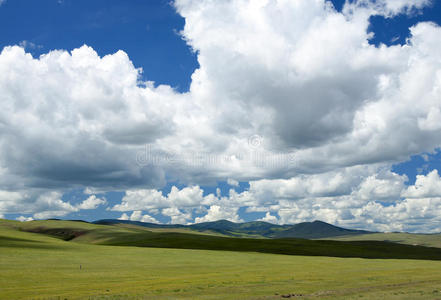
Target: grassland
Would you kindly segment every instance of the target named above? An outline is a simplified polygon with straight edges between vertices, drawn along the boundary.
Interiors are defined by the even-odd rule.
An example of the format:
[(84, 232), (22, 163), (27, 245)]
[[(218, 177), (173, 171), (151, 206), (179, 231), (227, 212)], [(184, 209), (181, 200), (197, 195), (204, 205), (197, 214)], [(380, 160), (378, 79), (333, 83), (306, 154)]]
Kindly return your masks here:
[(441, 260), (441, 249), (418, 246), (402, 245), (393, 243), (373, 241), (369, 242), (363, 241), (352, 241), (348, 242), (323, 240), (309, 240), (292, 238), (272, 239), (235, 238), (203, 233), (194, 234), (181, 228), (170, 228), (171, 232), (159, 231), (154, 232), (149, 228), (139, 226), (119, 224), (115, 225), (99, 225), (80, 222), (47, 220), (49, 221), (35, 221), (23, 223), (8, 223), (15, 224), (13, 229), (49, 235), (65, 240), (76, 242), (106, 245), (188, 249), (237, 251), (295, 255), (346, 257), (373, 258), (385, 258), (418, 259)]
[[(96, 245), (109, 240), (104, 232), (122, 236), (136, 232), (144, 234), (145, 229), (116, 226), (101, 226), (78, 222), (52, 223), (56, 221), (21, 223), (0, 220), (0, 299), (173, 299), (177, 298), (196, 299), (280, 299), (282, 295), (295, 294), (297, 299), (360, 299), (441, 299), (441, 261), (318, 257), (269, 254), (250, 252), (153, 248), (141, 247)], [(51, 229), (70, 228), (58, 237), (23, 231), (38, 228)], [(88, 232), (65, 242), (61, 237), (84, 231)], [(59, 229), (50, 234), (60, 234)]]

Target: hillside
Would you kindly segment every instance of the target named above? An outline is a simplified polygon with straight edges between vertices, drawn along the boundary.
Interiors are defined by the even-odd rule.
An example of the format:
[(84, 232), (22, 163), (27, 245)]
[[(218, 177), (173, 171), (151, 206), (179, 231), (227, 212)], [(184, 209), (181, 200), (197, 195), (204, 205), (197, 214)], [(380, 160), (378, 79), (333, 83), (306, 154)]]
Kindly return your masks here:
[[(283, 299), (287, 298), (308, 299), (438, 299), (441, 291), (441, 261), (426, 260), (337, 258), (333, 257), (282, 255), (243, 251), (224, 251), (96, 245), (108, 242), (122, 242), (131, 235), (149, 233), (149, 229), (128, 224), (104, 226), (82, 222), (60, 221), (36, 221), (23, 223), (0, 219), (0, 299), (89, 299), (231, 299)], [(68, 241), (62, 239), (70, 237), (73, 232), (82, 234)], [(261, 239), (253, 241), (262, 242), (278, 241)], [(47, 234), (37, 233), (39, 229)]]
[(371, 232), (361, 230), (357, 230), (347, 229), (339, 227), (320, 221), (316, 221), (312, 222), (306, 222), (293, 225), (289, 226), (284, 230), (277, 232), (270, 237), (278, 237), (276, 238), (289, 237), (313, 239), (328, 237), (332, 237), (350, 235), (367, 234)]
[(431, 247), (436, 247), (441, 248), (441, 234), (423, 234), (401, 233), (371, 233), (373, 234), (368, 234), (342, 236), (338, 237), (330, 237), (325, 239), (331, 240), (346, 241), (382, 241), (398, 243), (412, 245), (417, 245)]
[(186, 228), (194, 231), (212, 233), (216, 233), (227, 236), (237, 237), (272, 238), (296, 238), (313, 239), (351, 235), (366, 234), (371, 233), (367, 231), (346, 229), (329, 224), (321, 221), (305, 222), (293, 225), (278, 225), (260, 221), (241, 223), (236, 223), (225, 220), (210, 222), (199, 223), (190, 225), (177, 225), (157, 224), (123, 220), (107, 219), (93, 222), (96, 224), (104, 224), (108, 225), (117, 224), (131, 224), (151, 228)]
[(17, 242), (13, 239), (19, 238), (24, 232), (28, 234), (51, 236), (66, 241), (78, 243), (123, 246), (188, 249), (236, 251), (243, 252), (253, 252), (295, 255), (345, 257), (406, 259), (441, 260), (441, 251), (437, 248), (407, 245), (378, 241), (347, 241), (311, 240), (292, 238), (262, 239), (226, 237), (178, 232), (154, 232), (145, 227), (138, 226), (131, 224), (101, 225), (82, 222), (49, 220), (45, 221), (34, 221), (21, 223), (12, 221), (2, 221), (2, 227), (8, 229), (9, 235), (6, 240), (0, 242), (6, 245)]

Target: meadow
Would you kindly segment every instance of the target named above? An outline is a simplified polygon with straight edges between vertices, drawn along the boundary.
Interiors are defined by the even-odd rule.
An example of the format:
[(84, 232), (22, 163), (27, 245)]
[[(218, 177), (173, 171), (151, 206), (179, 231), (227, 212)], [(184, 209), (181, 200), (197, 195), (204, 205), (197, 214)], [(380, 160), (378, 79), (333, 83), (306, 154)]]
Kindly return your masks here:
[[(142, 228), (97, 225), (79, 222), (50, 221), (21, 223), (10, 221), (0, 221), (0, 299), (220, 299), (279, 299), (285, 297), (303, 299), (441, 299), (441, 260), (381, 259), (345, 258), (318, 256), (284, 255), (253, 252), (180, 249), (101, 245), (103, 241), (109, 241), (102, 232), (108, 231), (114, 235), (117, 231), (121, 235), (147, 232)], [(84, 234), (67, 241), (52, 234), (61, 234), (59, 228), (66, 228), (64, 237), (73, 232), (92, 230), (89, 234)], [(54, 229), (54, 223), (59, 227), (49, 235), (24, 231), (47, 228)]]

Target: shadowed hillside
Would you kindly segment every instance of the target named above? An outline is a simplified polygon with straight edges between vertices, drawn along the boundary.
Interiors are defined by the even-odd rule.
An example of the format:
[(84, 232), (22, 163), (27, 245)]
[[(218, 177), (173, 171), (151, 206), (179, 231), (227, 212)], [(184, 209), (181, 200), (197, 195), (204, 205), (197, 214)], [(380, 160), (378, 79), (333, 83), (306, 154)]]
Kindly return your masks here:
[[(22, 238), (22, 233), (26, 232), (26, 237), (37, 235), (51, 236), (65, 241), (88, 244), (95, 244), (119, 246), (127, 246), (163, 248), (240, 251), (238, 252), (254, 252), (295, 255), (344, 257), (407, 259), (441, 260), (441, 252), (439, 248), (405, 245), (380, 241), (349, 241), (311, 240), (292, 238), (265, 239), (239, 238), (179, 232), (155, 232), (145, 227), (128, 224), (102, 225), (83, 222), (49, 220), (51, 221), (34, 221), (21, 223), (12, 221), (4, 222), (0, 225), (8, 234), (4, 235), (5, 239), (0, 239), (0, 246), (8, 246), (9, 242), (12, 242), (11, 238)], [(20, 240), (13, 240), (14, 244), (20, 244)]]
[[(0, 277), (2, 284), (0, 290), (0, 299), (95, 299), (250, 299), (282, 299), (286, 298), (315, 299), (437, 299), (441, 290), (440, 260), (439, 249), (407, 246), (381, 242), (374, 243), (322, 241), (295, 239), (255, 239), (212, 236), (204, 233), (184, 234), (185, 228), (147, 228), (131, 224), (99, 225), (90, 223), (56, 220), (21, 222), (0, 219)], [(403, 257), (420, 258), (425, 260), (344, 258), (328, 256), (364, 256), (371, 257)], [(304, 254), (309, 256), (271, 254)], [(229, 251), (213, 251), (204, 249), (233, 250)]]
[(441, 234), (423, 234), (401, 233), (371, 233), (373, 234), (359, 235), (352, 235), (336, 237), (325, 238), (330, 240), (351, 241), (382, 241), (398, 243), (412, 245), (417, 245), (431, 247), (436, 247), (441, 248)]
[(108, 225), (115, 224), (131, 224), (151, 228), (187, 228), (195, 231), (204, 232), (213, 232), (228, 236), (239, 237), (281, 238), (297, 238), (312, 239), (333, 237), (349, 235), (368, 234), (368, 231), (347, 229), (335, 226), (321, 221), (307, 222), (291, 225), (277, 225), (260, 221), (241, 223), (236, 223), (225, 220), (210, 222), (199, 223), (190, 225), (166, 225), (140, 222), (123, 220), (106, 219), (93, 222), (96, 224), (104, 224)]

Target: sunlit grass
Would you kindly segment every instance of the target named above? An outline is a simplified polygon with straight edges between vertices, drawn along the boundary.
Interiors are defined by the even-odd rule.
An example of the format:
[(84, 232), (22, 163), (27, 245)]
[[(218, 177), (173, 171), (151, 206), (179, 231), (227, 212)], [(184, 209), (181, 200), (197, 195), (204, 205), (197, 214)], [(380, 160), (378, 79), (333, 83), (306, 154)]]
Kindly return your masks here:
[[(157, 299), (173, 299), (177, 298), (198, 299), (280, 299), (281, 295), (294, 294), (309, 298), (322, 298), (357, 299), (361, 296), (365, 299), (434, 299), (441, 297), (438, 293), (441, 289), (441, 261), (401, 260), (390, 260), (294, 256), (243, 252), (150, 248), (95, 245), (62, 240), (39, 234), (18, 231), (11, 226), (7, 227), (2, 223), (0, 227), (0, 236), (6, 238), (0, 241), (0, 299)], [(10, 243), (7, 238), (21, 239)], [(77, 226), (90, 228), (87, 223)]]

